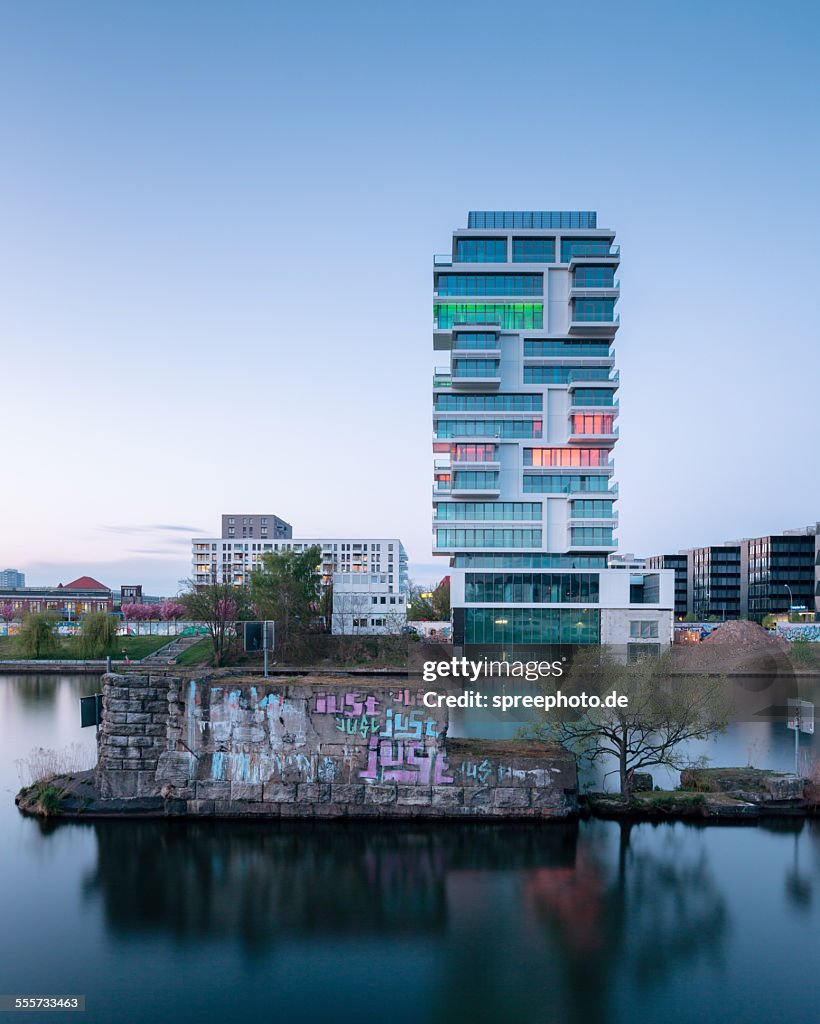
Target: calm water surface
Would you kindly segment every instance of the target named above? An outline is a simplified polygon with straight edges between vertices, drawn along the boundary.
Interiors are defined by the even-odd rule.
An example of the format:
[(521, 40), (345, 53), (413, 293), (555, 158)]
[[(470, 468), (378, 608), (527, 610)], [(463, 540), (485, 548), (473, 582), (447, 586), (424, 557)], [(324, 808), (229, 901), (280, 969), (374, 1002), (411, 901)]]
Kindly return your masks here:
[[(817, 944), (820, 937), (820, 828), (816, 823), (702, 828), (679, 825), (623, 827), (603, 821), (571, 826), (193, 824), (118, 822), (47, 825), (19, 816), (12, 799), (20, 784), (15, 762), (37, 746), (94, 745), (93, 730), (79, 729), (78, 697), (98, 688), (95, 678), (0, 677), (0, 993), (85, 993), (87, 1022), (163, 1022), (185, 1015), (193, 1021), (410, 1022), (607, 1022), (814, 1022), (818, 1020)], [(788, 758), (788, 736), (776, 738), (772, 749)], [(22, 1014), (13, 1019), (44, 1020), (45, 1014)]]

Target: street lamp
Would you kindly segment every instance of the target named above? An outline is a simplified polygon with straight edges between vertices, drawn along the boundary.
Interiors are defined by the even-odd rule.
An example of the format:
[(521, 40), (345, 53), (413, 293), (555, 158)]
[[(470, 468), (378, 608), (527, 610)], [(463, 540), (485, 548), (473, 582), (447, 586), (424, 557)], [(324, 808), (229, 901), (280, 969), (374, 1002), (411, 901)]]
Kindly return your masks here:
[(784, 588), (788, 590), (790, 600), (790, 604), (788, 617), (788, 621), (791, 622), (791, 612), (794, 605), (793, 597), (791, 587), (787, 584), (783, 584)]

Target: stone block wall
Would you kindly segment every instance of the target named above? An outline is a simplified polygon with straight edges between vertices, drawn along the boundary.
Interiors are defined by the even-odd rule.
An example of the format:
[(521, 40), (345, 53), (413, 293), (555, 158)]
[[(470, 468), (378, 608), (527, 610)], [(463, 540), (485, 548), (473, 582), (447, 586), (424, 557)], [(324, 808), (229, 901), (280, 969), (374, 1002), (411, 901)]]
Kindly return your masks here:
[(98, 788), (103, 799), (157, 798), (169, 813), (216, 816), (307, 817), (568, 817), (577, 812), (577, 780), (574, 757), (561, 747), (539, 744), (447, 740), (448, 711), (424, 707), (417, 687), (340, 681), (311, 683), (252, 680), (222, 675), (190, 678), (161, 673), (104, 676), (104, 711), (99, 743)]

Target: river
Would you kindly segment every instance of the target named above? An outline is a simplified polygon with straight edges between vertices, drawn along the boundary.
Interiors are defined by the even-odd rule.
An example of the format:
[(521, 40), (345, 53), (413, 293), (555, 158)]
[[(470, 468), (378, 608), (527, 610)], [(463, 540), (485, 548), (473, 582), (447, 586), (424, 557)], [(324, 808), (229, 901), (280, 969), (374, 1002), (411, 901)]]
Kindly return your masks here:
[[(384, 1022), (392, 1024), (542, 1024), (730, 1022), (807, 1024), (818, 1019), (816, 951), (820, 922), (820, 821), (739, 826), (641, 825), (629, 828), (600, 820), (570, 825), (113, 822), (46, 824), (20, 816), (12, 802), (20, 783), (17, 762), (37, 747), (62, 748), (81, 742), (93, 758), (94, 730), (79, 728), (78, 698), (99, 686), (94, 677), (0, 676), (0, 915), (0, 994), (85, 994), (85, 1021), (143, 1024), (185, 1019), (201, 1022)], [(789, 738), (769, 729), (775, 760), (788, 759)], [(44, 1014), (23, 1013), (14, 1018), (42, 1021)]]

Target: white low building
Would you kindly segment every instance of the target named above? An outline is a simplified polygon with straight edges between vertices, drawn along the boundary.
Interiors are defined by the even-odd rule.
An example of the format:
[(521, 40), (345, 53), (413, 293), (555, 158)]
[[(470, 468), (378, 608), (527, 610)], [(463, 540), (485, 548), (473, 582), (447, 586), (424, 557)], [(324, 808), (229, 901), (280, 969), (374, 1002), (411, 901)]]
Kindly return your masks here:
[(397, 593), (387, 581), (384, 573), (341, 572), (333, 574), (333, 590), (332, 635), (401, 635), (407, 623), (407, 593), (401, 591)]

